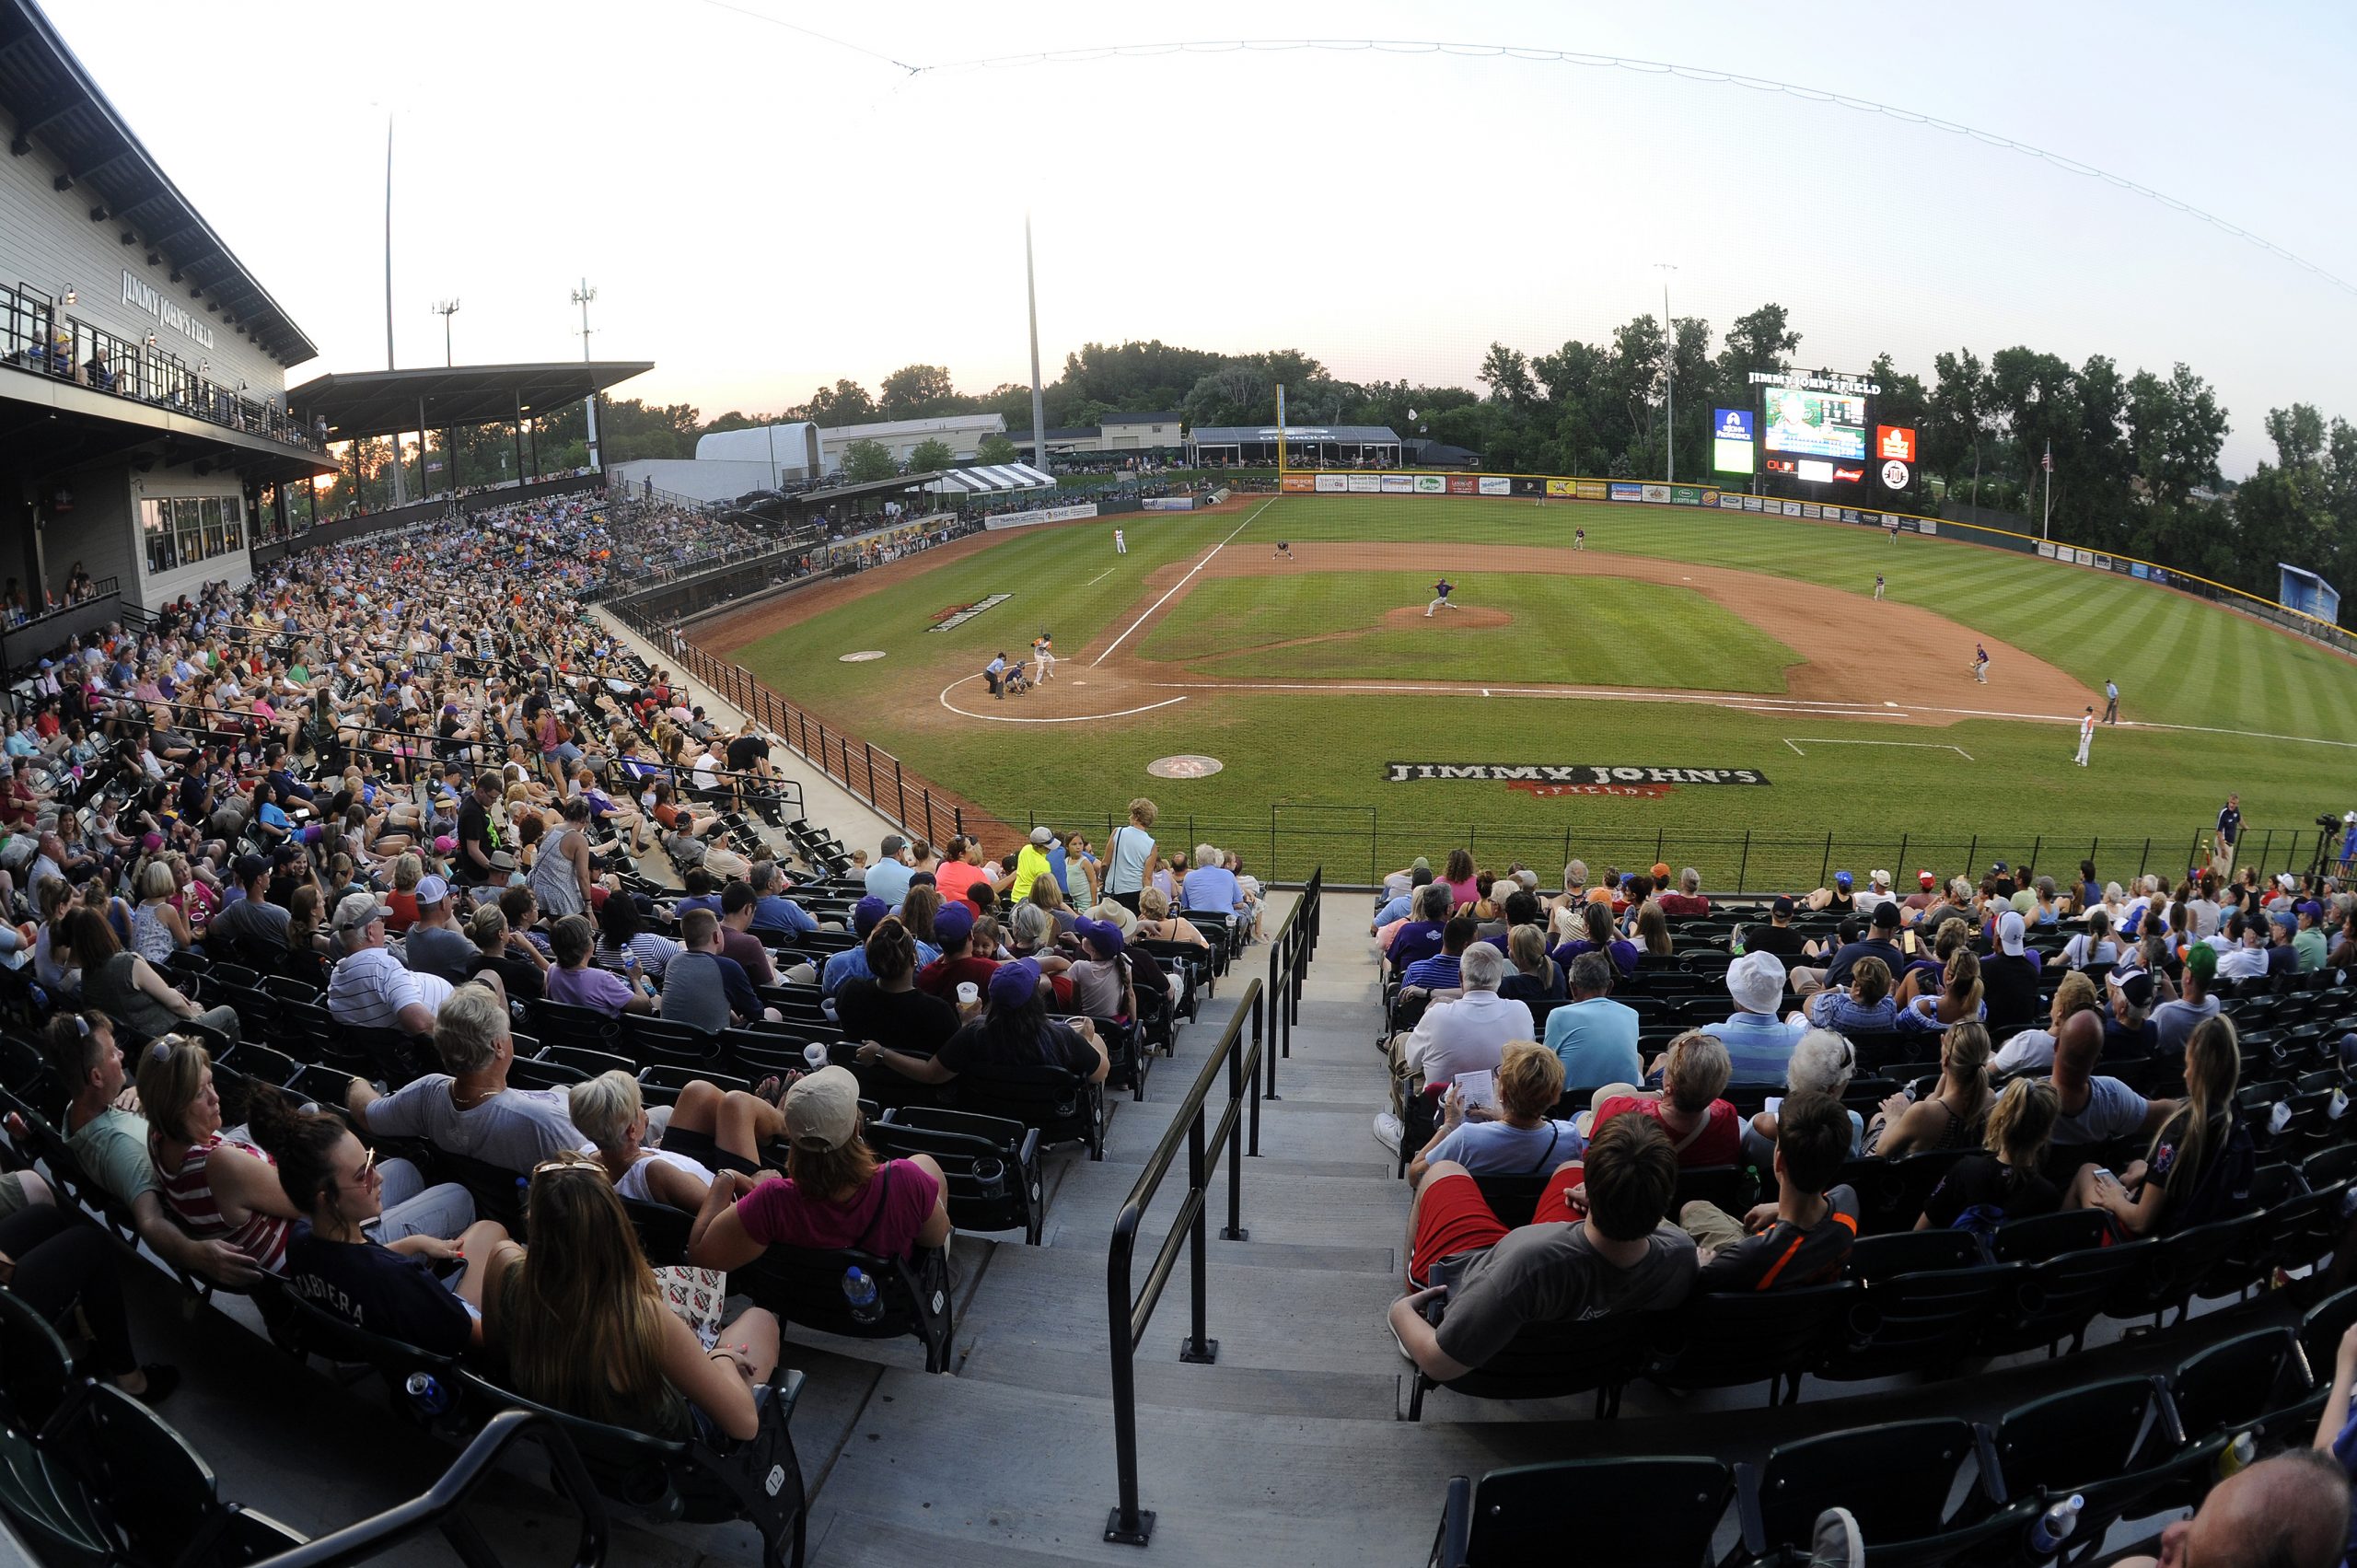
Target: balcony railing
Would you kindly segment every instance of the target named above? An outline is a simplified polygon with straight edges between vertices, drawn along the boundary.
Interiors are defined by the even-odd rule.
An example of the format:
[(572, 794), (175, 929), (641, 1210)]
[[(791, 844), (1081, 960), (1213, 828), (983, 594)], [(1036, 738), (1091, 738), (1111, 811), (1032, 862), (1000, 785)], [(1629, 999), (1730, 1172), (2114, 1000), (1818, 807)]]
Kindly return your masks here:
[(255, 401), (238, 389), (216, 383), (172, 352), (115, 335), (60, 311), (54, 301), (26, 285), (0, 285), (0, 362), (241, 432), (316, 451), (325, 448), (274, 401)]

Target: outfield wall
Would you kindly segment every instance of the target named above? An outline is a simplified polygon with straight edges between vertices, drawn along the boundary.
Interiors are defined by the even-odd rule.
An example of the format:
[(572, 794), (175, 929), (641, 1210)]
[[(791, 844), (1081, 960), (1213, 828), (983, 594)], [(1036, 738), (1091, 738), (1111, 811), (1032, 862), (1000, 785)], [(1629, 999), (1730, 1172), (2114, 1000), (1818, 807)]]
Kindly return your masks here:
[(1282, 473), (1278, 492), (1285, 495), (1441, 495), (1688, 507), (1884, 528), (1980, 544), (2153, 583), (2212, 600), (2356, 658), (2357, 637), (2336, 624), (2201, 576), (2128, 556), (2089, 550), (1986, 525), (1890, 510), (1759, 496), (1710, 485), (1516, 474), (1314, 470)]

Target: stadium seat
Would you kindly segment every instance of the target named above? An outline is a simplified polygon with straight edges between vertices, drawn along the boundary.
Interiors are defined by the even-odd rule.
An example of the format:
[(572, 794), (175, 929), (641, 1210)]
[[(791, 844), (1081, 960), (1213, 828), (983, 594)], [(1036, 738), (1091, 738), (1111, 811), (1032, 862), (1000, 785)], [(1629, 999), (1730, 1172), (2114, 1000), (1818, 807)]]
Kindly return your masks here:
[[(1975, 1556), (2028, 1527), (2035, 1505), (2026, 1501), (2007, 1503), (1971, 1423), (1951, 1418), (1893, 1423), (1864, 1427), (1778, 1446), (1761, 1464), (1737, 1466), (1744, 1552), (1750, 1562), (1806, 1561), (1816, 1518), (1828, 1506), (1850, 1509), (1878, 1568), (1934, 1568)], [(1974, 1481), (1960, 1505), (1949, 1507), (1967, 1465), (1978, 1463)]]
[[(458, 1362), (349, 1324), (274, 1280), (268, 1288), (283, 1308), (274, 1318), (273, 1339), (279, 1347), (300, 1359), (315, 1355), (343, 1366), (365, 1366), (380, 1377), (391, 1410), (407, 1422), (447, 1434), (463, 1430), (465, 1413), (455, 1401), (460, 1380)], [(406, 1382), (415, 1373), (432, 1377), (451, 1395), (450, 1407), (437, 1414), (408, 1391)]]
[(1497, 1400), (1552, 1399), (1594, 1391), (1596, 1417), (1606, 1420), (1618, 1414), (1622, 1391), (1645, 1365), (1659, 1315), (1620, 1314), (1596, 1318), (1527, 1324), (1508, 1344), (1481, 1366), (1443, 1385), (1419, 1368), (1412, 1374), (1408, 1420), (1421, 1421), (1426, 1392), (1438, 1386), (1472, 1398)]
[[(1817, 1376), (1832, 1381), (1852, 1381), (1915, 1373), (1935, 1376), (1950, 1372), (1968, 1353), (1987, 1320), (2008, 1307), (2023, 1288), (2026, 1264), (1977, 1262), (1887, 1272), (1862, 1272), (1853, 1251), (1852, 1274), (1864, 1283), (1864, 1307), (1809, 1368)], [(1897, 1237), (1862, 1238), (1855, 1251), (1865, 1251), (1874, 1241), (1931, 1239), (1960, 1241), (1978, 1251), (1971, 1237), (1950, 1232), (1923, 1232)], [(1879, 1269), (1877, 1260), (1868, 1260), (1867, 1269)]]
[(1816, 1285), (1792, 1286), (1759, 1293), (1697, 1294), (1658, 1325), (1654, 1353), (1643, 1372), (1647, 1379), (1672, 1389), (1737, 1388), (1766, 1380), (1771, 1406), (1797, 1402), (1803, 1373), (1818, 1363), (1838, 1336), (1848, 1330), (1850, 1315), (1859, 1305), (1863, 1287), (1848, 1280)]
[(1017, 1121), (930, 1107), (900, 1107), (888, 1111), (866, 1130), (866, 1140), (879, 1157), (902, 1157), (923, 1152), (938, 1162), (948, 1183), (947, 1202), (950, 1220), (958, 1230), (974, 1234), (1022, 1229), (1027, 1244), (1039, 1245), (1045, 1222), (1044, 1183), (1039, 1163), (1040, 1132)]
[(1102, 1160), (1105, 1115), (1103, 1087), (1058, 1066), (991, 1067), (970, 1070), (947, 1086), (945, 1099), (955, 1109), (1017, 1122), (1039, 1131), (1043, 1149), (1076, 1144), (1087, 1147), (1091, 1160)]
[(1589, 1458), (1491, 1470), (1475, 1482), (1460, 1476), (1451, 1480), (1432, 1561), (1436, 1568), (1504, 1568), (1560, 1559), (1567, 1554), (1566, 1533), (1576, 1536), (1576, 1559), (1585, 1568), (1691, 1568), (1709, 1562), (1714, 1536), (1735, 1488), (1730, 1467), (1711, 1458)]
[[(854, 1249), (816, 1249), (772, 1246), (750, 1265), (729, 1272), (730, 1289), (773, 1311), (786, 1324), (854, 1339), (874, 1340), (914, 1336), (923, 1347), (925, 1370), (935, 1374), (948, 1371), (955, 1318), (947, 1251), (919, 1249), (911, 1260), (889, 1258)], [(881, 1295), (879, 1314), (872, 1323), (854, 1320), (842, 1295), (845, 1276), (855, 1266), (877, 1283)]]
[(2084, 1500), (2078, 1534), (2083, 1540), (2098, 1542), (2112, 1523), (2122, 1516), (2149, 1512), (2154, 1499), (2188, 1471), (2214, 1461), (2216, 1447), (2187, 1444), (2160, 1377), (2127, 1377), (2098, 1381), (2065, 1390), (2010, 1410), (1996, 1423), (1990, 1442), (2006, 1496), (2037, 1498), (2041, 1512), (2046, 1502), (2077, 1493)]

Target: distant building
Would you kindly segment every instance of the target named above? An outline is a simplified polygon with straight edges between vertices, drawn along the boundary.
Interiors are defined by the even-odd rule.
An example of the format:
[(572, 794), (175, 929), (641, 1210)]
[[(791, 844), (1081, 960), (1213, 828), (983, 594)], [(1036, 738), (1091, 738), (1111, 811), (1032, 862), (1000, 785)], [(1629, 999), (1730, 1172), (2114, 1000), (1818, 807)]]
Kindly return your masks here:
[(833, 473), (842, 467), (843, 451), (854, 442), (870, 439), (882, 445), (897, 462), (905, 464), (916, 447), (929, 440), (939, 440), (949, 447), (956, 460), (969, 461), (978, 457), (980, 444), (988, 436), (1006, 434), (1004, 418), (998, 413), (977, 413), (913, 420), (878, 422), (819, 429), (822, 472)]
[(1096, 451), (1145, 450), (1166, 447), (1176, 449), (1182, 446), (1182, 414), (1175, 411), (1131, 413), (1109, 413), (1102, 416), (1098, 429), (1099, 443)]
[[(784, 483), (816, 479), (822, 473), (820, 428), (808, 422), (788, 422), (704, 435), (698, 439), (696, 461), (735, 466), (756, 464), (763, 470), (760, 487), (774, 488)], [(657, 483), (657, 488), (668, 488), (702, 499), (734, 494), (757, 486), (741, 482), (741, 473), (725, 479), (714, 478), (714, 487), (687, 482)]]
[[(1401, 459), (1401, 439), (1388, 426), (1290, 424), (1283, 432), (1287, 464), (1301, 466), (1397, 466)], [(1275, 425), (1232, 427), (1201, 427), (1192, 432), (1187, 444), (1200, 464), (1231, 466), (1273, 465), (1277, 458), (1280, 432)]]

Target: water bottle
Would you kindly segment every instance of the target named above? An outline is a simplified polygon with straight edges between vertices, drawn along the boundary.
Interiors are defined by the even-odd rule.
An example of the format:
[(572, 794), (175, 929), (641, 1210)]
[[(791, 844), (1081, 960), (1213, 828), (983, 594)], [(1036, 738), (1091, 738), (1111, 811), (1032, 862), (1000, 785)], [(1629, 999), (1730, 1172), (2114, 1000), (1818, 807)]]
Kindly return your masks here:
[(404, 1383), (404, 1389), (416, 1410), (428, 1418), (437, 1417), (447, 1412), (450, 1407), (450, 1399), (437, 1378), (424, 1370), (410, 1373)]
[(828, 1047), (822, 1042), (814, 1041), (806, 1045), (803, 1054), (809, 1070), (815, 1072), (828, 1066), (830, 1061)]
[(2243, 1431), (2235, 1434), (2220, 1454), (2216, 1467), (2217, 1479), (2223, 1481), (2248, 1466), (2256, 1457), (2256, 1443), (2254, 1432)]
[(2029, 1545), (2034, 1555), (2042, 1560), (2054, 1555), (2074, 1531), (2084, 1506), (2084, 1496), (2074, 1493), (2050, 1506), (2032, 1526)]
[(2347, 1113), (2350, 1108), (2350, 1099), (2346, 1090), (2337, 1087), (2328, 1105), (2328, 1119), (2334, 1121), (2341, 1120)]
[(2270, 1118), (2270, 1135), (2280, 1136), (2292, 1122), (2293, 1114), (2287, 1101), (2277, 1101), (2273, 1107)]
[(843, 1295), (853, 1322), (865, 1326), (874, 1325), (883, 1318), (880, 1295), (875, 1281), (854, 1265), (847, 1271), (842, 1283)]

